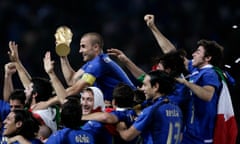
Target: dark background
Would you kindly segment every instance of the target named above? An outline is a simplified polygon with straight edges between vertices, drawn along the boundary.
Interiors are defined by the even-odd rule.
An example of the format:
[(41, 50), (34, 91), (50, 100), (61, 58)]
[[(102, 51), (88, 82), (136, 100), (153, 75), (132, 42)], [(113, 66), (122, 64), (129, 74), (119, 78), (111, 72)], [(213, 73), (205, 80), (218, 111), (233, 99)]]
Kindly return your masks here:
[[(70, 62), (76, 71), (83, 64), (81, 55), (78, 53), (79, 49), (79, 40), (82, 34), (93, 31), (98, 32), (103, 35), (105, 42), (105, 49), (113, 47), (123, 50), (135, 63), (146, 71), (151, 68), (152, 58), (162, 54), (158, 45), (151, 32), (146, 25), (143, 19), (144, 15), (150, 13), (155, 15), (156, 24), (163, 34), (178, 48), (184, 48), (189, 54), (190, 59), (192, 49), (196, 48), (196, 42), (200, 39), (207, 39), (214, 40), (225, 47), (225, 63), (232, 67), (227, 69), (232, 76), (236, 79), (236, 85), (233, 89), (232, 100), (234, 105), (235, 115), (239, 124), (240, 105), (237, 98), (239, 94), (240, 70), (240, 64), (234, 62), (240, 55), (240, 6), (237, 0), (232, 1), (226, 0), (203, 0), (199, 1), (189, 0), (74, 0), (65, 1), (61, 0), (0, 0), (0, 45), (1, 49), (0, 58), (1, 75), (0, 92), (2, 93), (4, 70), (4, 65), (9, 61), (7, 53), (8, 49), (8, 42), (12, 40), (17, 42), (19, 46), (19, 54), (24, 66), (32, 76), (47, 76), (43, 68), (42, 58), (47, 50), (52, 51), (52, 56), (56, 63), (56, 71), (63, 83), (65, 83), (59, 66), (59, 59), (54, 52), (55, 46), (55, 42), (54, 35), (56, 28), (62, 25), (68, 25), (72, 30), (74, 35), (71, 45)], [(14, 76), (14, 85), (18, 88), (22, 86), (17, 76)], [(233, 29), (233, 24), (239, 27)]]

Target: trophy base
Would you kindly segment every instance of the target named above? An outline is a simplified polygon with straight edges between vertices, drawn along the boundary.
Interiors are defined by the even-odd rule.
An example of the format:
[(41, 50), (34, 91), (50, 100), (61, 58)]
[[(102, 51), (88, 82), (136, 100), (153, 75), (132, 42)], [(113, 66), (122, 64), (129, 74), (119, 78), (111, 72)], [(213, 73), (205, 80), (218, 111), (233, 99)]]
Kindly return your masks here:
[(70, 47), (64, 43), (60, 43), (62, 44), (58, 44), (55, 49), (55, 50), (57, 54), (57, 55), (62, 56), (67, 56), (70, 52)]

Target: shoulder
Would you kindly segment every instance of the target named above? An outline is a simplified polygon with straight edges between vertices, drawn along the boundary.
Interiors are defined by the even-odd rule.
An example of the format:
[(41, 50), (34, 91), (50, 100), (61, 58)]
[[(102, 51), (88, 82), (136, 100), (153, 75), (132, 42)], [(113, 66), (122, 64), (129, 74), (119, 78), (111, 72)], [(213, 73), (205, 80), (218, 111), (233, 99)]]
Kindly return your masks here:
[(102, 129), (104, 125), (101, 123), (97, 121), (91, 120), (87, 121), (82, 127), (83, 130), (88, 130), (93, 131), (91, 130), (97, 131)]
[(221, 82), (220, 81), (220, 78), (216, 71), (212, 68), (207, 68), (205, 69), (200, 71), (201, 74), (202, 72), (202, 77), (206, 79), (208, 79), (208, 81), (213, 80), (216, 82), (217, 81)]

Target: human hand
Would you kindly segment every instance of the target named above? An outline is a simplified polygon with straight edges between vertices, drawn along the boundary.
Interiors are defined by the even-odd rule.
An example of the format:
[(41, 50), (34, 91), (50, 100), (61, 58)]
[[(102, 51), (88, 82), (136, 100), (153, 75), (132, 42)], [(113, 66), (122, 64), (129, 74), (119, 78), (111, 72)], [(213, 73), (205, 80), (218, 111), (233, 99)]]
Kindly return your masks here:
[(144, 19), (148, 27), (152, 27), (154, 24), (154, 15), (150, 14), (146, 14), (144, 17)]
[(9, 41), (9, 47), (10, 51), (8, 51), (8, 53), (9, 57), (12, 62), (19, 62), (20, 61), (18, 53), (18, 45), (13, 41)]
[(187, 82), (187, 81), (183, 74), (181, 74), (181, 77), (178, 77), (174, 79), (179, 83), (184, 84)]
[(51, 60), (51, 54), (48, 50), (45, 54), (44, 60), (43, 58), (45, 72), (48, 73), (48, 74), (53, 72), (54, 70), (54, 61)]
[(6, 64), (5, 65), (4, 69), (5, 67), (5, 74), (6, 76), (10, 76), (14, 74), (16, 72), (16, 68), (15, 63), (11, 62), (10, 62)]
[(122, 62), (126, 62), (128, 58), (127, 57), (121, 50), (114, 48), (110, 48), (112, 49), (107, 49), (108, 54), (111, 55), (115, 56)]

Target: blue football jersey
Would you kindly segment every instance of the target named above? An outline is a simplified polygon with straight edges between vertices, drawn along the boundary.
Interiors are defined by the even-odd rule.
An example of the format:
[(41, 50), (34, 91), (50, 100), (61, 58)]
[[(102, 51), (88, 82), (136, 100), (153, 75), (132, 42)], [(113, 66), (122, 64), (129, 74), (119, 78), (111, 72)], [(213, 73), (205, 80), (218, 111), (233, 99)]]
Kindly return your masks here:
[(183, 139), (182, 143), (187, 144), (193, 143), (200, 144), (207, 142), (211, 143), (213, 140), (214, 129), (215, 125), (215, 121), (217, 113), (217, 109), (218, 95), (220, 91), (221, 87), (221, 82), (217, 74), (210, 64), (209, 65), (200, 69), (198, 69), (192, 66), (191, 62), (190, 61), (189, 67), (191, 74), (190, 79), (189, 77), (189, 82), (194, 83), (200, 86), (205, 86), (207, 85), (212, 86), (216, 89), (210, 101), (205, 101), (201, 99), (197, 96), (191, 91), (190, 90), (191, 99), (188, 108), (186, 126), (185, 130), (183, 134)]
[(89, 74), (95, 77), (95, 79), (94, 86), (95, 86), (101, 89), (104, 95), (104, 99), (107, 100), (112, 100), (112, 94), (113, 90), (117, 84), (122, 83), (124, 83), (130, 86), (134, 89), (135, 89), (135, 86), (134, 85), (120, 66), (115, 62), (106, 54), (100, 54), (100, 55), (83, 65), (81, 68), (84, 72), (85, 74)]
[(59, 130), (51, 135), (48, 139), (46, 143), (47, 144), (94, 144), (95, 142), (95, 141), (92, 135), (89, 133), (81, 129), (73, 130), (75, 129), (65, 128), (61, 129), (63, 130)]
[(182, 123), (182, 113), (179, 107), (175, 104), (174, 104), (167, 102), (167, 103), (163, 101), (163, 98), (158, 98), (153, 104), (149, 106), (144, 109), (143, 110), (136, 120), (133, 125), (138, 131), (141, 131), (141, 136), (143, 139), (143, 143), (146, 144), (157, 144), (176, 143), (180, 143), (180, 138)]

